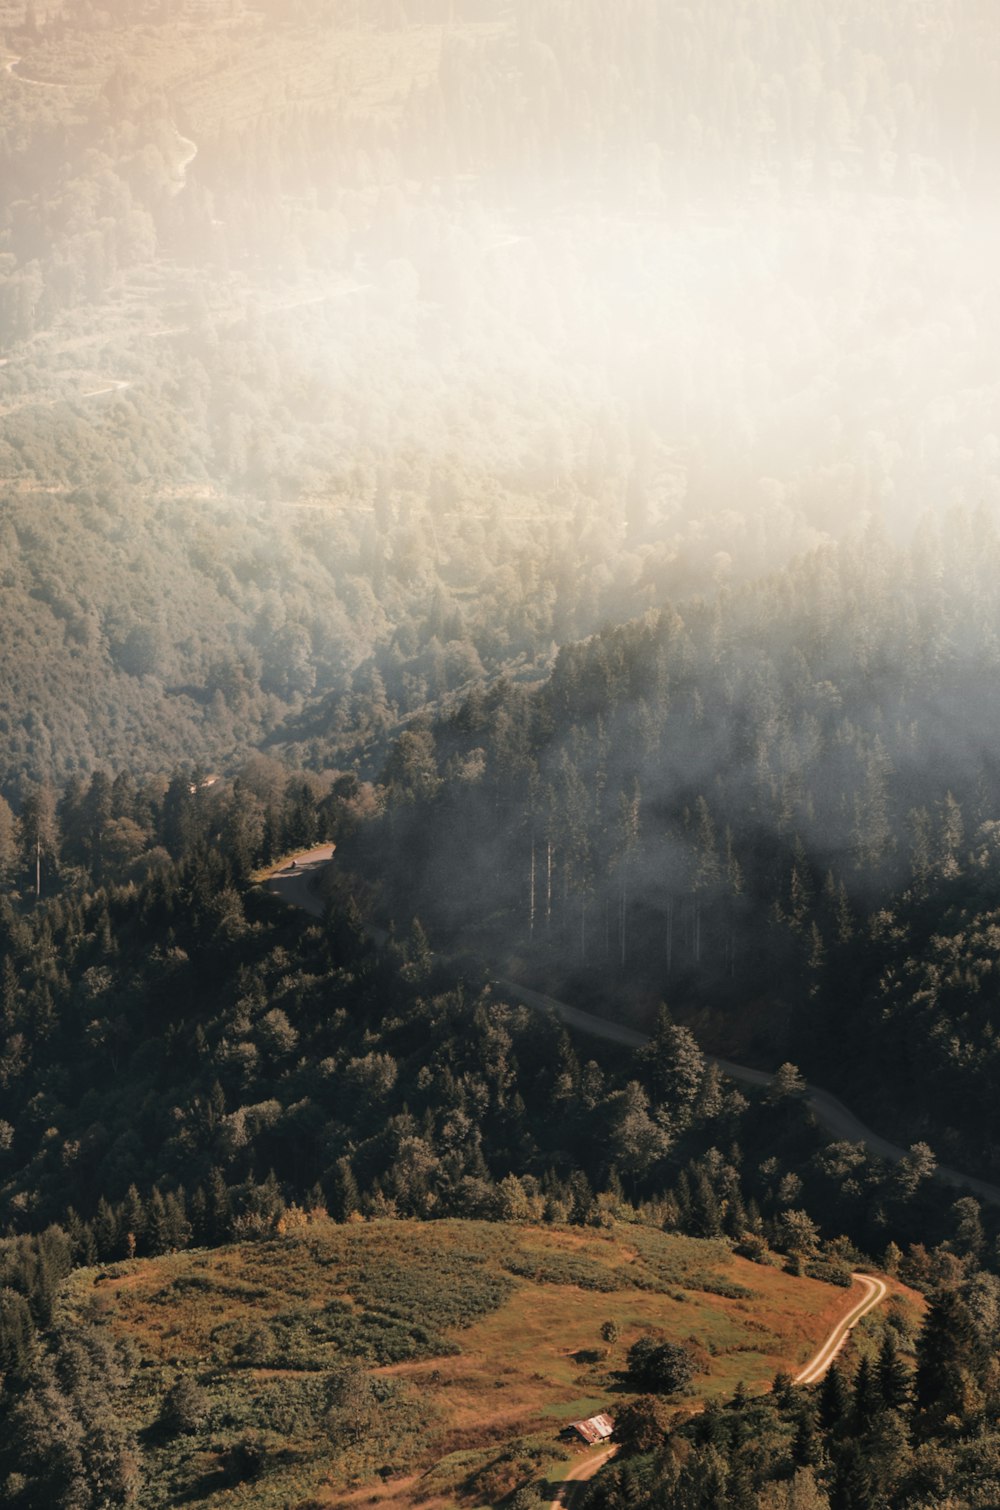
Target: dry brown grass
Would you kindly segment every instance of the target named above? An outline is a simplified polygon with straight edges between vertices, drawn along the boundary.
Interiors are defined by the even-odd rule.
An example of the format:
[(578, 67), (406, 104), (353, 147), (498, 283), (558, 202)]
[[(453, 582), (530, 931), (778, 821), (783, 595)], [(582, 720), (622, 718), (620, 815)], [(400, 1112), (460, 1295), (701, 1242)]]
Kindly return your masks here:
[[(118, 1332), (128, 1335), (146, 1361), (142, 1425), (152, 1418), (177, 1369), (191, 1370), (220, 1395), (256, 1409), (291, 1389), (310, 1388), (341, 1355), (329, 1340), (309, 1339), (308, 1319), (332, 1304), (353, 1315), (365, 1314), (350, 1289), (362, 1273), (398, 1273), (407, 1285), (399, 1304), (420, 1309), (422, 1294), (432, 1298), (438, 1270), (454, 1291), (469, 1273), (471, 1325), (446, 1328), (438, 1335), (454, 1349), (377, 1365), (371, 1373), (389, 1388), (376, 1447), (346, 1450), (306, 1426), (283, 1442), (296, 1461), (272, 1466), (252, 1501), (261, 1507), (314, 1500), (331, 1505), (447, 1506), (488, 1502), (526, 1478), (561, 1477), (573, 1457), (558, 1441), (563, 1424), (601, 1408), (617, 1409), (629, 1396), (619, 1376), (629, 1346), (647, 1328), (690, 1346), (706, 1365), (687, 1403), (730, 1392), (741, 1379), (752, 1389), (765, 1390), (779, 1368), (793, 1372), (809, 1358), (851, 1304), (846, 1291), (736, 1259), (724, 1248), (634, 1227), (603, 1231), (461, 1223), (382, 1222), (346, 1228), (323, 1222), (281, 1242), (170, 1256), (75, 1277), (68, 1296), (71, 1309), (97, 1306)], [(234, 1327), (275, 1327), (292, 1311), (301, 1318), (294, 1357), (235, 1361), (226, 1341)], [(484, 1275), (508, 1284), (507, 1298), (493, 1309), (481, 1299)], [(618, 1341), (606, 1349), (600, 1325), (611, 1318), (619, 1325)], [(520, 1277), (512, 1269), (545, 1265), (550, 1279)], [(206, 1506), (233, 1502), (230, 1490), (205, 1493)], [(570, 1265), (582, 1283), (551, 1281)], [(730, 1296), (705, 1292), (702, 1285), (743, 1288)]]

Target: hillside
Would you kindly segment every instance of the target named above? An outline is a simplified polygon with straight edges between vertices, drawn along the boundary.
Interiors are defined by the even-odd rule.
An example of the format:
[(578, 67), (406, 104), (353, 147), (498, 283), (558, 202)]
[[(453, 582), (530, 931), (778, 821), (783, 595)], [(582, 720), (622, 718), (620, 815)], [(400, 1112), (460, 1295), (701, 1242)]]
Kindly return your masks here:
[[(141, 1446), (147, 1506), (249, 1504), (261, 1507), (348, 1503), (353, 1488), (367, 1504), (489, 1504), (531, 1479), (563, 1477), (568, 1450), (557, 1441), (562, 1424), (603, 1408), (620, 1409), (634, 1394), (617, 1379), (629, 1347), (645, 1329), (691, 1349), (703, 1369), (684, 1396), (685, 1403), (730, 1394), (739, 1380), (763, 1389), (781, 1368), (793, 1370), (806, 1361), (849, 1306), (843, 1290), (735, 1258), (724, 1244), (682, 1238), (639, 1227), (601, 1231), (464, 1222), (377, 1222), (341, 1227), (322, 1220), (271, 1241), (79, 1271), (68, 1281), (57, 1309), (57, 1335), (96, 1321), (131, 1348), (130, 1381), (120, 1404), (122, 1418)], [(194, 1383), (202, 1396), (197, 1427), (189, 1432), (163, 1427), (164, 1400), (181, 1379)], [(601, 1325), (616, 1322), (618, 1338), (609, 1348), (602, 1342)], [(365, 1372), (344, 1373), (353, 1358)]]
[[(982, 168), (976, 144), (993, 118), (990, 35), (977, 14), (955, 27), (898, 3), (787, 6), (782, 28), (731, 0), (704, 11), (637, 0), (624, 27), (601, 5), (318, 1), (278, 7), (123, 3), (94, 12), (65, 4), (4, 8), (0, 107), (0, 571), (10, 607), (0, 660), (0, 699), (14, 710), (0, 765), (0, 789), (127, 761), (138, 776), (186, 758), (228, 768), (265, 740), (314, 767), (364, 753), (395, 718), (506, 669), (537, 675), (561, 643), (670, 600), (744, 581), (842, 531), (855, 512), (878, 512), (902, 527), (928, 505), (996, 501), (990, 335), (997, 325), (992, 226), (973, 210)], [(850, 63), (816, 69), (815, 36)], [(721, 79), (712, 61), (733, 49)]]
[[(1000, 1503), (1000, 286), (1000, 26), (991, 0), (0, 0), (0, 1510), (559, 1510), (602, 1510), (996, 1510)], [(615, 1432), (587, 1451), (563, 1429), (607, 1410)]]
[(855, 1107), (865, 1106), (897, 1143), (921, 1139), (979, 1176), (996, 1170), (1000, 1137), (987, 1087), (997, 1028), (992, 970), (998, 873), (996, 651), (998, 535), (986, 517), (955, 513), (946, 529), (927, 526), (902, 550), (875, 528), (853, 542), (819, 549), (758, 583), (678, 605), (561, 648), (549, 678), (537, 688), (501, 687), (473, 694), (449, 716), (399, 738), (383, 770), (387, 809), (341, 852), (380, 888), (384, 916), (416, 911), (436, 944), (475, 950), (507, 975), (598, 1012), (647, 1028), (664, 999), (707, 1047), (771, 1070), (787, 1057)]

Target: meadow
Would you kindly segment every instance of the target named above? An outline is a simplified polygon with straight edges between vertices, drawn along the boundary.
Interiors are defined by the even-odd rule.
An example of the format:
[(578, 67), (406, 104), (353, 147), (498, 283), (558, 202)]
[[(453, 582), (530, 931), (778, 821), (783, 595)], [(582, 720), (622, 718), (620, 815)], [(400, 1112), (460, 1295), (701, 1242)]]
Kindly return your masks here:
[[(340, 1226), (320, 1220), (278, 1239), (78, 1271), (64, 1292), (58, 1326), (101, 1322), (132, 1351), (131, 1425), (141, 1442), (149, 1476), (143, 1503), (302, 1507), (351, 1503), (442, 1506), (495, 1504), (523, 1484), (561, 1479), (577, 1452), (559, 1438), (566, 1423), (600, 1410), (617, 1411), (632, 1395), (623, 1376), (627, 1348), (645, 1332), (688, 1347), (702, 1371), (676, 1403), (682, 1413), (704, 1399), (731, 1394), (738, 1382), (762, 1391), (780, 1369), (793, 1370), (811, 1355), (844, 1309), (844, 1290), (739, 1259), (726, 1246), (638, 1227), (603, 1230), (463, 1222), (377, 1221)], [(180, 1428), (171, 1412), (178, 1399), (187, 1400), (188, 1417)], [(608, 1321), (616, 1325), (613, 1343), (601, 1336)]]

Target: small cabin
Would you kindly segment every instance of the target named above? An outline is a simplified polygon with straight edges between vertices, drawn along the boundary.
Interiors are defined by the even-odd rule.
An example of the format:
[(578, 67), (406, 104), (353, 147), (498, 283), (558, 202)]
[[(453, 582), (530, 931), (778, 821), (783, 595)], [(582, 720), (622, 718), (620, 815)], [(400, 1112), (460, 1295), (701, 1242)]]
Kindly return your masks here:
[(612, 1435), (614, 1428), (614, 1423), (608, 1415), (602, 1413), (589, 1418), (571, 1423), (566, 1429), (566, 1434), (575, 1434), (589, 1445), (608, 1440)]

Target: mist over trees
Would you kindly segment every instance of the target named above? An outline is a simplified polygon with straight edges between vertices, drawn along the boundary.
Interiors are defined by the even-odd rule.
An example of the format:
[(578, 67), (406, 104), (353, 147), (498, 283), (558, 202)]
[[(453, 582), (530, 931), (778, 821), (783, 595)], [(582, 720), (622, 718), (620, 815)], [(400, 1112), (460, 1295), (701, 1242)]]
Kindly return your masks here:
[(510, 665), (541, 675), (559, 644), (670, 601), (748, 580), (872, 512), (902, 529), (924, 508), (996, 501), (990, 355), (998, 325), (992, 223), (981, 193), (990, 165), (995, 37), (985, 14), (971, 6), (769, 4), (566, 6), (304, 5), (258, 9), (126, 6), (8, 10), (0, 108), (0, 481), (8, 620), (0, 682), (15, 713), (30, 697), (33, 718), (11, 718), (0, 781), (16, 801), (20, 783), (132, 760), (145, 773), (184, 759), (231, 765), (266, 738), (307, 764), (336, 763), (349, 743), (377, 745), (385, 723)]
[[(888, 1306), (818, 1390), (779, 1377), (771, 1394), (672, 1414), (708, 1357), (649, 1333), (625, 1352), (619, 1460), (583, 1493), (589, 1510), (707, 1506), (749, 1510), (937, 1510), (997, 1503), (999, 1211), (941, 1183), (941, 1165), (1000, 1175), (996, 958), (1000, 929), (996, 350), (1000, 339), (995, 184), (1000, 36), (986, 0), (291, 0), (12, 1), (0, 9), (0, 1501), (16, 1510), (141, 1504), (165, 1462), (212, 1463), (189, 1497), (262, 1493), (283, 1427), (297, 1411), (340, 1451), (363, 1444), (396, 1384), (367, 1370), (447, 1349), (447, 1284), (372, 1261), (355, 1279), (379, 1301), (324, 1310), (338, 1365), (292, 1382), (266, 1421), (219, 1410), (205, 1360), (155, 1385), (112, 1332), (100, 1288), (71, 1316), (67, 1286), (189, 1250), (244, 1244), (275, 1256), (329, 1222), (370, 1232), (403, 1219), (551, 1228), (567, 1243), (543, 1281), (595, 1292), (595, 1340), (619, 1341), (593, 1272), (572, 1251), (580, 1230), (688, 1239), (845, 1290), (863, 1263), (928, 1296), (927, 1312)], [(322, 841), (338, 845), (317, 918), (297, 914), (253, 883), (263, 868)], [(804, 1097), (808, 1074), (909, 1150), (897, 1163), (819, 1130)], [(586, 1038), (520, 1000), (517, 979), (650, 1032), (641, 1050)], [(230, 1352), (248, 1372), (285, 1370), (299, 1334), (238, 1322)], [(766, 1090), (737, 1090), (708, 1052), (778, 1070)], [(542, 1503), (512, 1454), (496, 1480), (513, 1510)], [(754, 1292), (701, 1273), (698, 1293), (743, 1305)], [(367, 1468), (392, 1481), (392, 1443)]]
[[(986, 519), (956, 514), (900, 552), (875, 530), (840, 548), (827, 547), (761, 583), (675, 608), (560, 650), (549, 681), (536, 691), (501, 685), (470, 697), (448, 718), (400, 737), (381, 777), (388, 811), (359, 841), (359, 860), (381, 887), (384, 912), (415, 906), (433, 932), (523, 964), (560, 996), (616, 1002), (641, 1023), (661, 996), (678, 1001), (729, 1049), (793, 1057), (853, 1093), (868, 1082), (883, 1128), (902, 1107), (911, 1132), (957, 1141), (966, 1160), (995, 1162), (998, 1133), (988, 1091), (993, 1045), (988, 957), (997, 903), (997, 730), (994, 705), (997, 539)], [(924, 1075), (934, 1077), (934, 1105), (926, 1101)]]

